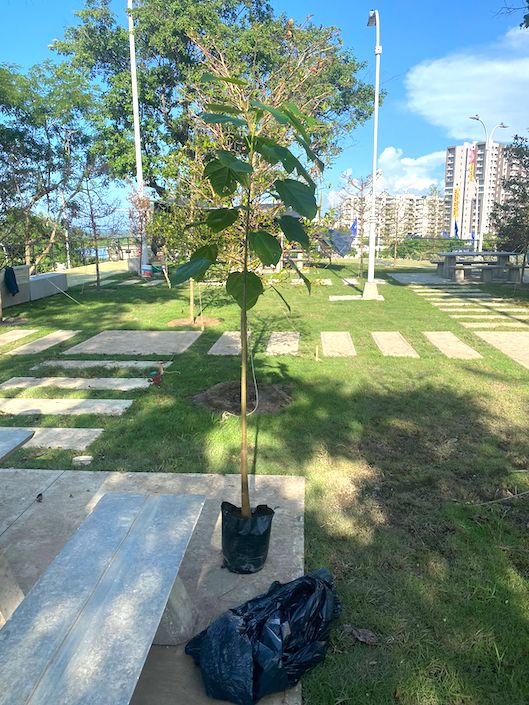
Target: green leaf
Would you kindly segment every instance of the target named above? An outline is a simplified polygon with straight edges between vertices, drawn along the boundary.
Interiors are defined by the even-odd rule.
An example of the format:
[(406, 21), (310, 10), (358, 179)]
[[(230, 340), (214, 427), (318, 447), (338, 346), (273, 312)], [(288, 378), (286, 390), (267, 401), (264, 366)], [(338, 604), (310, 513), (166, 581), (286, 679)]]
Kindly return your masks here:
[(309, 143), (305, 140), (300, 137), (298, 137), (296, 141), (303, 147), (308, 158), (312, 160), (318, 167), (322, 173), (324, 169), (324, 165), (322, 161), (318, 158), (316, 154), (312, 149)]
[(201, 81), (204, 82), (215, 82), (220, 81), (237, 85), (242, 86), (246, 86), (247, 82), (243, 79), (231, 77), (224, 77), (218, 76), (210, 72), (206, 72), (202, 74)]
[(244, 183), (245, 174), (237, 174), (231, 169), (222, 164), (219, 159), (213, 159), (204, 167), (204, 177), (209, 180), (214, 191), (220, 196), (226, 196), (231, 195), (237, 190), (238, 183)]
[[(264, 293), (264, 290), (261, 279), (255, 274), (251, 272), (246, 272), (246, 289), (247, 293), (246, 304), (246, 310), (251, 309), (256, 303), (260, 295)], [(226, 290), (229, 295), (232, 296), (242, 309), (244, 305), (243, 300), (244, 279), (245, 275), (244, 272), (232, 272), (228, 277), (226, 283)]]
[(260, 110), (268, 112), (275, 118), (277, 122), (284, 125), (288, 125), (289, 121), (288, 117), (279, 109), (256, 100), (251, 100), (250, 103), (251, 106)]
[(291, 179), (284, 180), (276, 180), (274, 185), (281, 199), (286, 206), (290, 206), (299, 214), (311, 220), (317, 215), (317, 205), (314, 193), (314, 189), (298, 181)]
[(256, 137), (254, 140), (254, 148), (271, 166), (281, 162), (285, 170), (289, 174), (296, 170), (298, 174), (304, 178), (310, 186), (315, 188), (315, 184), (310, 175), (306, 170), (298, 159), (291, 153), (289, 149), (278, 144), (269, 138), (263, 137)]
[(288, 215), (284, 215), (279, 218), (279, 225), (285, 236), (289, 242), (296, 242), (302, 245), (302, 247), (306, 249), (310, 247), (310, 242), (308, 236), (299, 219)]
[(218, 150), (217, 153), (218, 160), (226, 167), (237, 173), (244, 173), (248, 174), (253, 172), (251, 165), (239, 159), (232, 153), (224, 150)]
[(234, 125), (238, 127), (244, 127), (248, 124), (243, 120), (234, 116), (230, 115), (215, 113), (202, 113), (201, 116), (202, 120), (208, 124), (225, 124), (229, 123)]
[(201, 247), (194, 251), (190, 258), (191, 262), (196, 259), (200, 259), (209, 260), (212, 264), (216, 261), (218, 254), (218, 247), (213, 244), (209, 244)]
[(307, 142), (309, 142), (309, 138), (305, 128), (303, 124), (299, 118), (284, 104), (282, 106), (282, 111), (287, 118), (290, 124), (299, 135)]
[(241, 112), (241, 110), (231, 105), (223, 103), (208, 103), (206, 106), (208, 113), (222, 114), (239, 115)]
[(264, 265), (276, 265), (279, 261), (282, 255), (281, 245), (275, 237), (266, 231), (261, 230), (257, 231), (253, 231), (249, 233), (249, 245), (252, 251), (256, 253), (256, 254)]
[(172, 284), (175, 285), (181, 284), (191, 278), (198, 280), (203, 277), (207, 270), (213, 263), (213, 261), (205, 258), (197, 257), (178, 267), (171, 278)]
[(311, 294), (311, 283), (308, 279), (297, 266), (294, 260), (290, 258), (287, 258), (287, 260), (298, 274), (303, 281), (308, 291), (309, 295)]
[(219, 208), (208, 212), (205, 223), (213, 232), (219, 232), (227, 228), (235, 223), (239, 216), (239, 210), (236, 208), (228, 209), (230, 208)]
[(281, 293), (274, 285), (270, 283), (270, 286), (276, 293), (282, 301), (286, 307), (289, 313), (292, 313), (291, 308), (288, 302)]

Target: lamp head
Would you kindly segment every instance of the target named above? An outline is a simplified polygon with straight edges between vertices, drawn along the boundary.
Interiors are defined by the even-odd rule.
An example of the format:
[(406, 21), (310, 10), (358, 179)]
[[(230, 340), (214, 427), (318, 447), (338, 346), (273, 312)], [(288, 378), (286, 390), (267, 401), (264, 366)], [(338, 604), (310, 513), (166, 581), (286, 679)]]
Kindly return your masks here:
[(375, 10), (371, 10), (369, 14), (367, 26), (376, 26), (377, 22), (376, 12)]
[(504, 129), (508, 129), (509, 127), (510, 126), (506, 125), (502, 122), (498, 125), (499, 128)]
[(469, 119), (477, 121), (480, 121), (480, 118), (478, 114), (477, 114), (473, 116), (469, 116)]

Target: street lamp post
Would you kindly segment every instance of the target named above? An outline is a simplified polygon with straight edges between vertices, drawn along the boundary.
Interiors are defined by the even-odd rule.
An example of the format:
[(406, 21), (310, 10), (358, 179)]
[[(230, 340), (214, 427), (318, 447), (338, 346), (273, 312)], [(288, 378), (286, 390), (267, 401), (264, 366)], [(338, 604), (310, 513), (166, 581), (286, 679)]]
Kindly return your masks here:
[(492, 143), (495, 130), (499, 128), (506, 129), (509, 127), (502, 122), (494, 126), (489, 135), (487, 128), (485, 124), (478, 114), (469, 117), (469, 119), (480, 122), (483, 127), (485, 134), (484, 152), (483, 161), (483, 196), (481, 206), (482, 216), (480, 219), (479, 206), (479, 182), (476, 177), (476, 215), (475, 217), (477, 241), (477, 250), (482, 252), (483, 246), (483, 224), (485, 213), (484, 205), (486, 205), (486, 198), (488, 194), (488, 179), (487, 158), (489, 151), (489, 147)]
[(382, 47), (380, 44), (380, 19), (378, 10), (370, 10), (367, 26), (374, 26), (376, 31), (375, 52), (375, 83), (374, 106), (374, 125), (373, 148), (371, 208), (369, 230), (368, 278), (363, 291), (362, 298), (371, 300), (380, 298), (375, 280), (376, 229), (376, 192), (378, 125), (379, 93), (380, 61), (380, 57), (382, 53)]
[(139, 220), (141, 231), (141, 247), (139, 273), (141, 274), (142, 268), (142, 264), (146, 264), (148, 259), (147, 245), (144, 233), (145, 218), (144, 207), (144, 187), (142, 161), (138, 90), (136, 64), (136, 58), (134, 28), (134, 22), (132, 13), (133, 7), (133, 0), (127, 0), (129, 37), (130, 67), (131, 79), (135, 153), (136, 171), (137, 193), (137, 205)]

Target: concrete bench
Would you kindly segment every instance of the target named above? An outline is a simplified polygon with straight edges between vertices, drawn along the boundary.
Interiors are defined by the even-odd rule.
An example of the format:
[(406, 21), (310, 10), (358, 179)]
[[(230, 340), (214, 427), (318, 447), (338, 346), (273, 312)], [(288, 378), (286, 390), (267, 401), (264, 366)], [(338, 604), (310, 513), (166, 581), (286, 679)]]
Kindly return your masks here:
[(185, 593), (177, 576), (183, 557), (204, 503), (204, 497), (179, 495), (106, 494), (101, 500), (31, 590), (0, 632), (0, 705), (128, 705), (152, 643), (171, 644), (189, 637), (181, 633), (181, 622), (190, 619)]

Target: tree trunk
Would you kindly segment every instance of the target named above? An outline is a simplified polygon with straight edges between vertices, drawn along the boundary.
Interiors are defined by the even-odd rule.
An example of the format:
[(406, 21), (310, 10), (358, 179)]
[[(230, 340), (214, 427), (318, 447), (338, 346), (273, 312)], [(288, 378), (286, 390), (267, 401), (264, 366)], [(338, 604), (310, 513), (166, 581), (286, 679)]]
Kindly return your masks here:
[(50, 252), (53, 245), (55, 241), (58, 227), (59, 227), (58, 223), (55, 223), (47, 244), (43, 251), (39, 254), (35, 260), (34, 264), (30, 268), (30, 274), (34, 274), (40, 264)]

